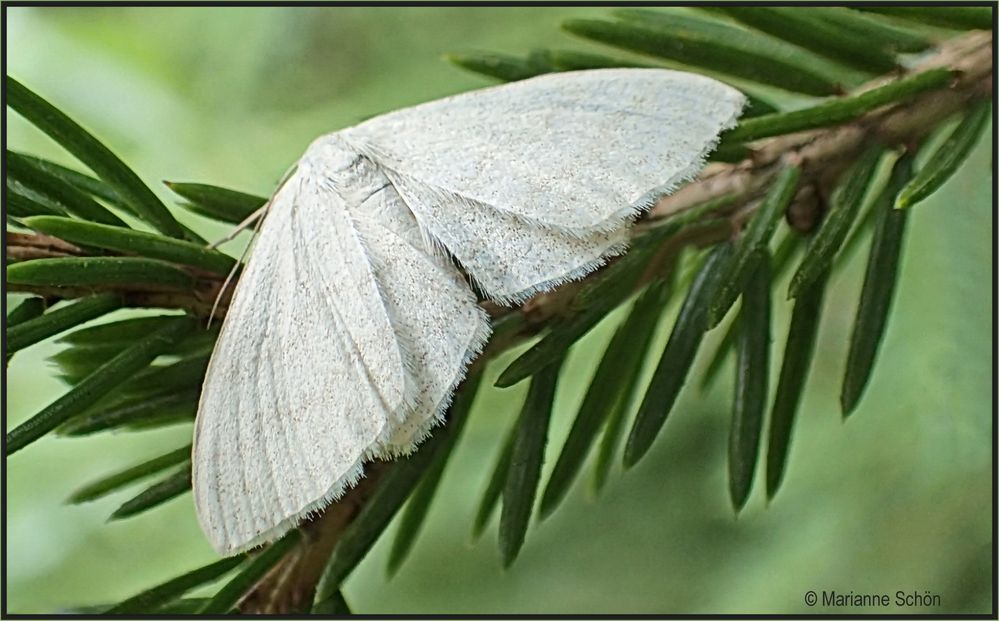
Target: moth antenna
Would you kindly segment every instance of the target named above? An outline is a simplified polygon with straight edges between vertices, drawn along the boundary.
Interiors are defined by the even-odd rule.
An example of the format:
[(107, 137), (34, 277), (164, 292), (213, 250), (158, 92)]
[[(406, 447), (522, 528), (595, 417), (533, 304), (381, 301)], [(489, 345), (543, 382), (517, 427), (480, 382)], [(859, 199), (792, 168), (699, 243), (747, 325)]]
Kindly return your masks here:
[[(227, 289), (232, 282), (237, 271), (243, 263), (248, 253), (253, 240), (250, 241), (243, 250), (238, 260), (227, 275), (214, 300), (207, 324), (206, 330), (210, 329), (221, 299)], [(211, 248), (226, 241), (230, 240), (239, 232), (247, 227), (250, 222), (253, 222), (253, 239), (257, 235), (267, 212), (272, 204), (272, 200), (268, 200), (262, 207), (257, 210), (246, 219), (238, 225), (237, 229), (226, 238), (209, 246)]]
[[(253, 222), (253, 240), (255, 238), (265, 217), (273, 202), (273, 199), (297, 170), (297, 161), (282, 176), (272, 197), (266, 203), (237, 225), (238, 226), (224, 238), (207, 247), (212, 248), (231, 240), (240, 232), (244, 230)], [(227, 275), (213, 303), (207, 324), (206, 329), (210, 329), (221, 298), (230, 284), (238, 268), (242, 265), (252, 243), (252, 238), (241, 254), (238, 261)]]
[(257, 224), (262, 218), (263, 213), (269, 208), (269, 201), (253, 212), (235, 227), (224, 237), (208, 245), (207, 248), (214, 249), (223, 244), (234, 239), (237, 235), (251, 226), (256, 230)]
[[(252, 224), (254, 225), (254, 235), (259, 228), (259, 223), (269, 208), (272, 198), (238, 224), (232, 231), (223, 238), (208, 245), (208, 249), (213, 249), (235, 238), (236, 235), (245, 230)], [(280, 190), (290, 177), (297, 169), (297, 163), (289, 168), (280, 179), (275, 194)], [(243, 255), (240, 260), (245, 256), (245, 251)]]

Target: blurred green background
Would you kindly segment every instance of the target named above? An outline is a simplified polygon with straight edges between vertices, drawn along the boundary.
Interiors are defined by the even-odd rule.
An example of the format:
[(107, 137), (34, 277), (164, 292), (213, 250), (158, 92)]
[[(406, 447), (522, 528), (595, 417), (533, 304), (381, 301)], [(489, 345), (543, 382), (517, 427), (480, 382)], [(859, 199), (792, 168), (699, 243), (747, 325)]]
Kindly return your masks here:
[[(992, 267), (989, 150), (985, 139), (962, 172), (913, 214), (896, 308), (871, 387), (851, 421), (842, 423), (837, 405), (841, 373), (866, 250), (856, 254), (834, 282), (784, 487), (768, 508), (763, 501), (761, 479), (744, 513), (735, 518), (727, 497), (725, 455), (731, 382), (727, 377), (703, 394), (692, 380), (649, 457), (627, 474), (617, 469), (602, 497), (593, 499), (583, 479), (553, 516), (532, 528), (520, 559), (507, 572), (500, 569), (494, 524), (478, 543), (469, 542), (472, 516), (502, 439), (519, 407), (523, 388), (484, 390), (412, 556), (393, 580), (385, 576), (386, 536), (346, 584), (345, 594), (356, 613), (800, 613), (824, 611), (803, 605), (805, 591), (927, 592), (942, 596), (940, 609), (888, 609), (879, 612), (989, 612), (992, 607), (991, 299)], [(208, 182), (266, 195), (311, 139), (372, 115), (489, 83), (440, 61), (448, 51), (485, 50), (521, 54), (535, 47), (592, 48), (558, 31), (560, 17), (604, 15), (604, 9), (522, 8), (8, 8), (6, 59), (9, 73), (54, 102), (107, 142), (151, 184), (163, 179)], [(148, 432), (41, 441), (6, 463), (7, 611), (51, 612), (81, 605), (109, 603), (213, 559), (198, 528), (189, 495), (129, 521), (104, 523), (129, 491), (80, 507), (63, 501), (81, 483), (189, 441), (189, 425)], [(54, 399), (64, 389), (44, 360), (58, 349), (48, 343), (18, 354), (8, 371), (9, 428)], [(547, 463), (551, 467), (608, 333), (610, 321), (577, 347), (563, 373)], [(9, 146), (72, 164), (72, 160), (15, 115), (7, 112)], [(222, 237), (227, 228), (181, 214), (208, 237)], [(782, 346), (788, 308), (780, 301), (774, 349)], [(720, 335), (711, 332), (695, 368), (695, 379)]]

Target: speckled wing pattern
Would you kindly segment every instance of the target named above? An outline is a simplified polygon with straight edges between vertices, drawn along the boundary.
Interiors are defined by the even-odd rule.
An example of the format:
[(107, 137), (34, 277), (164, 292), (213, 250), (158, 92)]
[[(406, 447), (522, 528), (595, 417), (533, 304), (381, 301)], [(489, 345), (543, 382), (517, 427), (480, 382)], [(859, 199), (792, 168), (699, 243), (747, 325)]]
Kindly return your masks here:
[(312, 513), (328, 505), (361, 476), (364, 461), (409, 453), (440, 423), (456, 386), (488, 337), (488, 322), (469, 284), (451, 261), (456, 261), (487, 298), (508, 304), (583, 275), (625, 248), (627, 224), (658, 197), (697, 172), (721, 131), (734, 124), (744, 102), (741, 93), (708, 78), (665, 70), (612, 69), (549, 75), (454, 97), (395, 112), (316, 140), (275, 196), (233, 298), (206, 375), (195, 430), (193, 482), (198, 519), (216, 550), (230, 555), (274, 539)]
[(622, 225), (698, 172), (722, 130), (734, 125), (746, 99), (739, 91), (709, 78), (688, 73), (651, 69), (607, 69), (553, 74), (442, 99), (380, 116), (341, 132), (342, 137), (375, 162), (387, 174), (421, 223), (467, 270), (487, 296), (500, 302), (519, 302), (537, 292), (581, 276), (624, 249), (625, 235)]
[(322, 162), (304, 160), (273, 199), (267, 218), (236, 292), (206, 374), (196, 423), (193, 470), (196, 509), (203, 529), (218, 552), (232, 555), (278, 537), (310, 513), (326, 506), (361, 476), (363, 462), (375, 457), (390, 458), (412, 451), (442, 416), (469, 360), (478, 352), (488, 335), (487, 319), (465, 281), (447, 261), (426, 251), (416, 223), (389, 186), (349, 209), (321, 169)]

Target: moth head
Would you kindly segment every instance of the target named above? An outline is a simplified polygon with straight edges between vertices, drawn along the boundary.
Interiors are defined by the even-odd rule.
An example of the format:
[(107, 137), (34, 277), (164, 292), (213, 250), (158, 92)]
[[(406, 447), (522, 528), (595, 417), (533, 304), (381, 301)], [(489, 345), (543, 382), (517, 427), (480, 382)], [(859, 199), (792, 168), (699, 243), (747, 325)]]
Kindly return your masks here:
[(311, 143), (300, 162), (313, 170), (320, 171), (327, 176), (336, 177), (355, 170), (361, 165), (362, 156), (349, 146), (339, 137), (335, 134), (329, 134), (320, 137)]

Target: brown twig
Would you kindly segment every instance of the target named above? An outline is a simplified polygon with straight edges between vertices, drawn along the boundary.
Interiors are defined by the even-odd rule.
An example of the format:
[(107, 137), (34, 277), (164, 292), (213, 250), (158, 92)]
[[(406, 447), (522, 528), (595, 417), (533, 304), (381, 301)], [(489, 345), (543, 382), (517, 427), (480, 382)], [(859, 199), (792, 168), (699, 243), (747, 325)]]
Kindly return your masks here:
[[(958, 77), (949, 88), (927, 92), (909, 101), (873, 111), (849, 123), (776, 137), (754, 145), (750, 159), (734, 164), (712, 164), (703, 171), (699, 180), (660, 200), (646, 218), (651, 221), (673, 216), (711, 200), (735, 192), (747, 198), (756, 197), (766, 188), (782, 158), (796, 157), (802, 169), (802, 186), (826, 176), (834, 177), (850, 163), (868, 141), (876, 140), (890, 146), (914, 143), (938, 126), (940, 122), (967, 106), (969, 99), (991, 97), (992, 55), (992, 33), (977, 31), (944, 43), (937, 52), (914, 67), (914, 72), (943, 67), (957, 72)], [(883, 77), (866, 85), (860, 90), (867, 90), (886, 82)]]
[(377, 461), (366, 465), (364, 478), (335, 504), (336, 510), (328, 510), (318, 518), (305, 523), (302, 527), (305, 537), (294, 553), (287, 556), (239, 604), (238, 609), (242, 614), (290, 614), (309, 610), (315, 590), (330, 555), (343, 530), (349, 525), (363, 507), (366, 500), (371, 496), (388, 467), (386, 462)]

